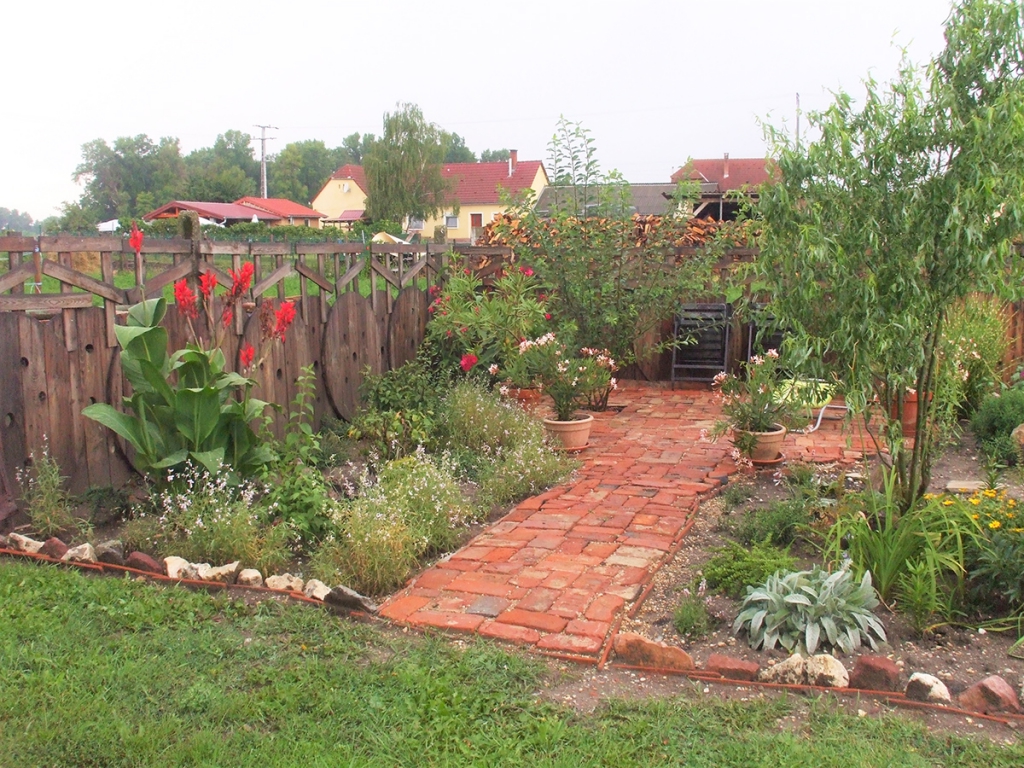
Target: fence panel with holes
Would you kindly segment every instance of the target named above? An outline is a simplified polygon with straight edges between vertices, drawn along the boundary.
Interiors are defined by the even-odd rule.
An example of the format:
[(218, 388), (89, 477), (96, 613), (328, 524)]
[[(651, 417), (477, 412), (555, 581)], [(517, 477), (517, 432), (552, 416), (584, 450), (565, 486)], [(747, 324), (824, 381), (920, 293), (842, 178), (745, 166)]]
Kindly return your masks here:
[[(144, 298), (165, 297), (169, 303), (165, 321), (172, 350), (183, 347), (191, 337), (189, 323), (174, 308), (174, 284), (184, 279), (196, 292), (202, 275), (214, 274), (222, 292), (232, 286), (231, 272), (253, 262), (252, 288), (224, 328), (222, 347), (230, 368), (239, 371), (239, 352), (247, 342), (260, 348), (260, 307), (267, 302), (293, 301), (297, 313), (283, 343), (272, 344), (260, 367), (250, 373), (257, 382), (252, 395), (282, 407), (273, 417), (272, 429), (280, 436), (301, 370), (311, 365), (316, 375), (316, 419), (330, 415), (349, 420), (356, 412), (364, 369), (382, 372), (412, 359), (425, 333), (429, 289), (450, 266), (476, 268), (484, 277), (502, 268), (508, 249), (412, 245), (341, 243), (271, 243), (146, 240), (138, 255), (120, 237), (0, 237), (0, 391), (0, 520), (5, 516), (3, 502), (17, 496), (13, 473), (46, 445), (77, 493), (91, 486), (121, 486), (131, 474), (128, 447), (113, 432), (80, 415), (83, 407), (99, 401), (119, 406), (126, 389), (114, 327), (124, 320), (128, 307)], [(208, 340), (215, 333), (202, 314), (192, 324), (197, 337)], [(222, 319), (217, 305), (212, 317)]]

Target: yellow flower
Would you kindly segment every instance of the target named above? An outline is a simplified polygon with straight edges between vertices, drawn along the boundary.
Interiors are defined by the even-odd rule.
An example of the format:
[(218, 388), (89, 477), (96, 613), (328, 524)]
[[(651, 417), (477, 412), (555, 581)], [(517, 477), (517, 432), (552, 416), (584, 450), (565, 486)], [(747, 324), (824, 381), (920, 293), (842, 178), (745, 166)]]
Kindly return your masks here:
[(970, 517), (974, 520), (978, 520), (980, 516), (978, 515), (980, 514), (974, 514)]
[(992, 520), (988, 525), (989, 529), (995, 530), (1001, 527), (1001, 522), (997, 520)]
[(1015, 517), (1014, 513), (1010, 512), (1006, 512), (1004, 516), (1008, 519), (1012, 519)]
[(954, 504), (953, 500), (948, 498), (943, 501), (943, 505), (946, 506), (950, 506)]
[(932, 493), (926, 493), (922, 496), (925, 500), (929, 500), (933, 499), (937, 497), (937, 495)]
[(1016, 506), (1016, 500), (1014, 499), (1009, 499), (1007, 502), (1007, 506), (1012, 507)]
[(987, 489), (982, 492), (985, 497), (992, 498), (996, 498), (996, 491), (993, 489)]
[(980, 500), (977, 496), (973, 496), (968, 500), (974, 505), (978, 505), (980, 504)]

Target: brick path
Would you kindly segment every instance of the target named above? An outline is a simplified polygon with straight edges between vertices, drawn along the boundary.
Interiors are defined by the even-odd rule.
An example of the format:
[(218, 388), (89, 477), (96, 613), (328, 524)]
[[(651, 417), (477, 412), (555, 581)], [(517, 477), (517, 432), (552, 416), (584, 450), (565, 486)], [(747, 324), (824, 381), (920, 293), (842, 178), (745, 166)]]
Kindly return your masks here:
[[(618, 392), (616, 401), (627, 405), (620, 413), (597, 414), (589, 448), (581, 455), (584, 465), (571, 482), (525, 501), (462, 548), (431, 567), (386, 601), (380, 614), (402, 624), (464, 631), (532, 646), (544, 652), (600, 657), (618, 620), (681, 541), (702, 497), (721, 486), (738, 469), (730, 457), (731, 445), (724, 439), (714, 444), (700, 441), (701, 430), (712, 426), (719, 412), (706, 389), (674, 390), (634, 384)], [(861, 455), (861, 441), (841, 431), (841, 422), (825, 420), (820, 430), (810, 435), (788, 435), (783, 450), (787, 458), (821, 462), (857, 460)]]

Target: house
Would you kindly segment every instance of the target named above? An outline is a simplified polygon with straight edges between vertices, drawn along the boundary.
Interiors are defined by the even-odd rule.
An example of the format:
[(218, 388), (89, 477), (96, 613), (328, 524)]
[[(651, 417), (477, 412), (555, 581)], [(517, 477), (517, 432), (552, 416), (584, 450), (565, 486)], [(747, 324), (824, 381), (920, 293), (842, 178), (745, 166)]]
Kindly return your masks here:
[(700, 202), (695, 204), (693, 215), (697, 217), (712, 217), (722, 220), (735, 220), (740, 204), (728, 199), (731, 193), (741, 192), (756, 198), (758, 187), (772, 179), (773, 173), (770, 161), (764, 158), (730, 158), (726, 152), (722, 159), (692, 159), (670, 177), (673, 184), (686, 180), (699, 182), (701, 186)]
[(183, 211), (194, 211), (202, 218), (222, 226), (230, 226), (237, 223), (257, 221), (272, 226), (287, 225), (291, 224), (319, 228), (323, 214), (285, 199), (244, 197), (232, 203), (193, 201), (172, 201), (142, 216), (144, 221), (152, 221), (160, 219), (175, 218)]
[[(442, 166), (442, 176), (453, 181), (453, 198), (458, 201), (458, 212), (453, 205), (436, 218), (406, 221), (406, 231), (427, 240), (432, 239), (437, 228), (444, 227), (447, 241), (474, 243), (484, 227), (506, 209), (501, 202), (502, 189), (515, 196), (531, 188), (538, 198), (549, 183), (542, 161), (519, 161), (516, 150), (512, 150), (508, 161), (481, 163), (449, 163)], [(345, 165), (336, 171), (314, 199), (313, 206), (326, 213), (324, 224), (345, 224), (362, 218), (365, 212), (367, 191), (365, 175), (361, 166)]]
[[(664, 183), (638, 183), (628, 185), (630, 195), (628, 205), (631, 210), (625, 212), (638, 215), (664, 215), (675, 205), (674, 198), (677, 185)], [(536, 210), (542, 216), (548, 217), (553, 209), (564, 208), (571, 200), (574, 189), (568, 186), (551, 185), (545, 188), (537, 201)], [(600, 184), (591, 189), (593, 198), (600, 196)]]

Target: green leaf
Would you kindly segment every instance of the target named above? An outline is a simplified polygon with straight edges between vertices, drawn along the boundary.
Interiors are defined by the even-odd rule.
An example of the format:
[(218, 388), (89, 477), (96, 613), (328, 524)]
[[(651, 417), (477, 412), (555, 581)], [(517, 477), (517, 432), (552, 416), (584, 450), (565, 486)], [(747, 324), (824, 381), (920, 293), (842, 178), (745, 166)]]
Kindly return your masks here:
[(193, 451), (189, 452), (189, 456), (203, 465), (212, 476), (216, 476), (224, 463), (225, 456), (225, 452), (223, 447), (212, 450), (204, 451)]
[(210, 388), (186, 388), (175, 392), (175, 425), (194, 450), (200, 450), (202, 443), (216, 430), (220, 417), (220, 400), (217, 390)]

